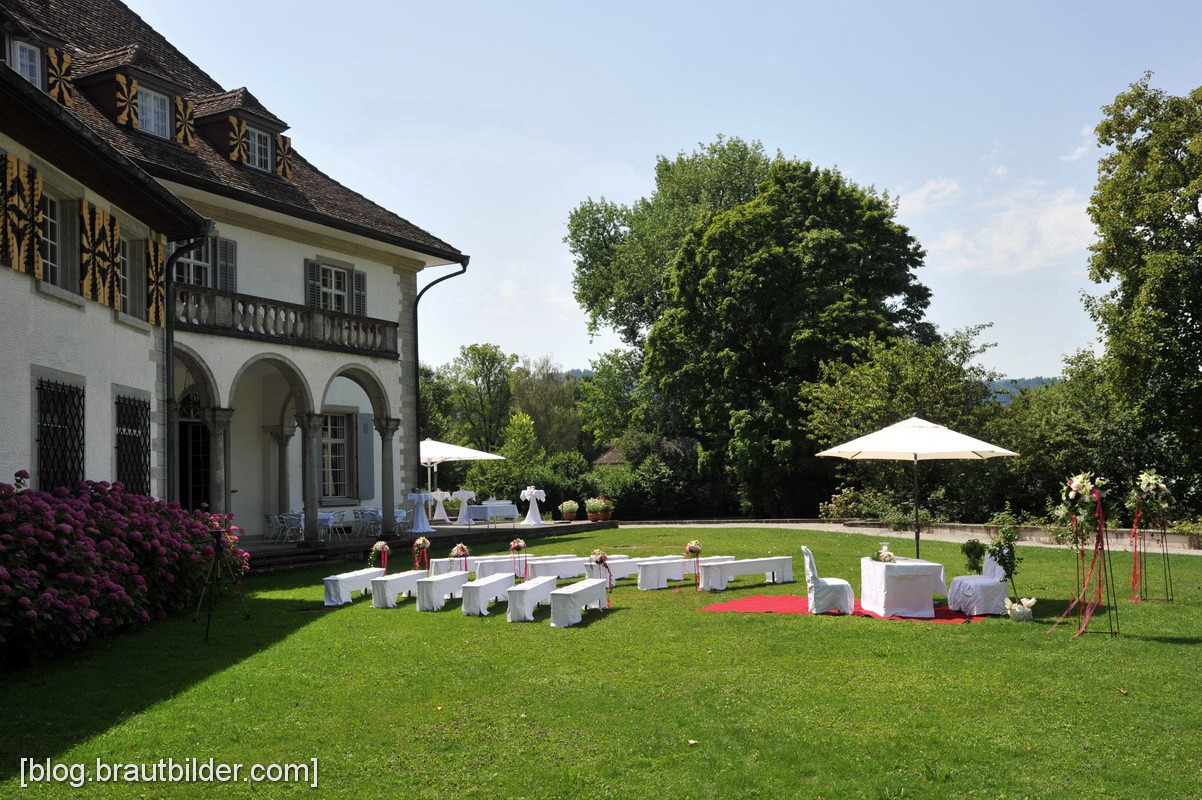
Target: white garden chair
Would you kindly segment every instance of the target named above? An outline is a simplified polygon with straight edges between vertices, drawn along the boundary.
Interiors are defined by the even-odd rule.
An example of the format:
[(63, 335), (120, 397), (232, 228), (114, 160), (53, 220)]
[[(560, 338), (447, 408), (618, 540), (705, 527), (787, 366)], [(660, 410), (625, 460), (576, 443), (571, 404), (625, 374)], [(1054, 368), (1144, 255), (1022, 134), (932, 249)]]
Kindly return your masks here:
[(808, 547), (802, 546), (805, 562), (805, 573), (808, 597), (809, 613), (816, 614), (832, 611), (850, 615), (854, 610), (854, 592), (849, 582), (839, 578), (820, 578), (814, 557)]
[(1006, 581), (1004, 569), (987, 553), (984, 562), (982, 575), (957, 576), (953, 579), (948, 591), (948, 609), (962, 612), (969, 616), (992, 615), (1003, 615), (1007, 613), (1005, 602), (1009, 595), (1009, 587)]

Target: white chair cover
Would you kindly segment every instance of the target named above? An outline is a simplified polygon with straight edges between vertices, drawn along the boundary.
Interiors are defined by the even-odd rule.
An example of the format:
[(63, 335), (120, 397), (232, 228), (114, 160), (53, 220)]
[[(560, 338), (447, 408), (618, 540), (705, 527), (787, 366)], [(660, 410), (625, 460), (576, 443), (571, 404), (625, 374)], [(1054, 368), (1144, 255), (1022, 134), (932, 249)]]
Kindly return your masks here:
[(1005, 601), (1009, 595), (1009, 587), (1005, 580), (1005, 571), (990, 555), (986, 553), (982, 575), (958, 576), (953, 579), (948, 591), (948, 607), (952, 610), (959, 611), (970, 616), (993, 615), (1006, 615)]
[(854, 613), (854, 592), (849, 582), (839, 578), (820, 578), (814, 557), (808, 547), (802, 546), (805, 562), (805, 573), (808, 597), (809, 613), (814, 614), (835, 611), (845, 614)]

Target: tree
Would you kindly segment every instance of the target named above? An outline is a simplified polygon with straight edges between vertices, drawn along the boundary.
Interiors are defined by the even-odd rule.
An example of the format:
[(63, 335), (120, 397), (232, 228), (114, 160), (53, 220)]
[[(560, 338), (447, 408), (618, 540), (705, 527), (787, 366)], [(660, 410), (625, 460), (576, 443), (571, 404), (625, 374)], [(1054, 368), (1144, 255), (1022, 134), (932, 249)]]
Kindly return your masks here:
[(658, 318), (664, 301), (664, 281), (681, 243), (691, 226), (713, 211), (732, 208), (755, 197), (759, 184), (766, 179), (771, 162), (760, 143), (720, 137), (690, 154), (681, 153), (673, 160), (660, 156), (655, 167), (655, 192), (629, 206), (589, 198), (570, 213), (566, 241), (575, 258), (574, 286), (576, 299), (589, 315), (590, 332), (604, 326), (614, 329), (628, 345), (639, 347), (652, 323)]
[(1099, 283), (1114, 282), (1113, 288), (1091, 300), (1088, 307), (1102, 329), (1107, 349), (1106, 364), (1117, 391), (1133, 406), (1144, 436), (1174, 465), (1174, 474), (1190, 476), (1188, 485), (1178, 485), (1177, 495), (1196, 511), (1202, 508), (1202, 490), (1196, 477), (1202, 472), (1202, 427), (1196, 410), (1202, 406), (1202, 208), (1202, 87), (1181, 98), (1150, 87), (1150, 75), (1146, 75), (1104, 109), (1106, 115), (1097, 128), (1099, 144), (1112, 149), (1099, 162), (1098, 181), (1088, 211), (1100, 235), (1090, 259), (1090, 278)]
[(468, 480), (476, 489), (478, 494), (492, 494), (498, 497), (516, 500), (522, 489), (529, 485), (538, 485), (546, 482), (546, 453), (538, 442), (533, 421), (528, 415), (517, 411), (508, 421), (503, 432), (504, 443), (498, 452), (505, 460), (473, 462), (468, 474)]
[(923, 251), (908, 231), (894, 220), (895, 207), (888, 199), (846, 181), (837, 171), (814, 168), (810, 163), (778, 161), (755, 199), (711, 216), (689, 233), (670, 272), (665, 309), (647, 339), (644, 377), (656, 385), (675, 413), (680, 434), (697, 436), (704, 449), (722, 453), (753, 509), (762, 513), (816, 507), (818, 496), (804, 496), (805, 476), (815, 468), (798, 397), (801, 386), (818, 378), (820, 363), (853, 355), (850, 342), (874, 335), (881, 340), (906, 334), (925, 342), (935, 337), (933, 329), (921, 319), (930, 294), (913, 274), (922, 263)]
[(603, 354), (590, 363), (594, 374), (580, 382), (578, 404), (582, 426), (585, 433), (591, 435), (594, 445), (599, 447), (618, 438), (630, 428), (636, 404), (636, 394), (642, 363), (640, 351), (615, 349)]
[(451, 403), (452, 385), (444, 372), (423, 364), (419, 368), (419, 390), (421, 400), (419, 406), (418, 427), (421, 433), (421, 438), (430, 438), (443, 441), (451, 431), (452, 408)]
[[(1003, 410), (989, 384), (999, 376), (973, 363), (989, 346), (975, 343), (985, 325), (958, 330), (940, 341), (924, 345), (904, 336), (885, 341), (873, 338), (857, 344), (861, 351), (854, 360), (823, 362), (819, 381), (805, 386), (802, 397), (809, 435), (821, 450), (915, 416), (988, 441), (992, 435), (994, 421)], [(962, 521), (983, 521), (991, 511), (1001, 508), (1006, 496), (998, 464), (950, 460), (923, 462), (921, 485), (928, 494), (935, 488), (935, 503), (924, 502), (923, 507), (940, 516)], [(833, 459), (829, 468), (855, 479), (860, 487), (891, 495), (908, 505), (910, 498), (911, 464), (876, 460), (845, 462)], [(1010, 447), (1004, 440), (997, 443)]]
[(578, 447), (581, 430), (581, 418), (575, 402), (575, 380), (564, 373), (559, 365), (553, 363), (548, 356), (537, 359), (523, 358), (510, 374), (510, 382), (515, 408), (532, 418), (537, 441), (549, 454), (573, 451)]
[(498, 346), (491, 344), (473, 344), (460, 348), (460, 353), (447, 367), (447, 377), (451, 384), (450, 402), (457, 438), (478, 449), (493, 452), (502, 444), (504, 427), (510, 416), (512, 404), (510, 373), (517, 361), (516, 356), (504, 354)]

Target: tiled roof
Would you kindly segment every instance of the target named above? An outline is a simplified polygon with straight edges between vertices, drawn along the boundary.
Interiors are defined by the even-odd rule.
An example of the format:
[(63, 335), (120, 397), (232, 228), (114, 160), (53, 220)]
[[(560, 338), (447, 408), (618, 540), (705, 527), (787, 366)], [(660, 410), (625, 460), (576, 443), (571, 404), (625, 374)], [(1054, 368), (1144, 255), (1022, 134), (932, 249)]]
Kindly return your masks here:
[(285, 123), (269, 111), (252, 95), (246, 87), (241, 88), (219, 94), (197, 97), (195, 115), (197, 119), (217, 114), (225, 114), (242, 110), (258, 115), (287, 128)]
[[(115, 124), (106, 112), (91, 103), (84, 92), (76, 91), (72, 112), (117, 149), (154, 175), (388, 242), (400, 243), (448, 260), (466, 258), (451, 245), (331, 179), (293, 149), (291, 179), (286, 181), (269, 173), (235, 163), (201, 136), (193, 149)], [(84, 64), (75, 63), (75, 70), (86, 68), (90, 74), (115, 66), (132, 65), (177, 84), (211, 112), (222, 103), (233, 103), (229, 110), (241, 109), (278, 121), (246, 88), (228, 92), (119, 0), (0, 0), (5, 10), (31, 28), (67, 42)]]

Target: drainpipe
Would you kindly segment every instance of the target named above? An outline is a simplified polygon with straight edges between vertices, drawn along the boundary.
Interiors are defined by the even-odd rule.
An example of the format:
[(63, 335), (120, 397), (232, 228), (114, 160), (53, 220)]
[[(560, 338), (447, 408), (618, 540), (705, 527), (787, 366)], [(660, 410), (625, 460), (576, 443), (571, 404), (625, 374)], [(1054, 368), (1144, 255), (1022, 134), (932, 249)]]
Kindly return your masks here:
[(421, 408), (420, 385), (420, 363), (418, 345), (418, 305), (424, 294), (436, 285), (451, 278), (464, 274), (467, 270), (470, 256), (464, 255), (460, 263), (461, 267), (458, 271), (443, 276), (426, 285), (417, 295), (413, 304), (413, 333), (414, 373), (413, 384), (415, 395), (415, 418), (414, 422), (415, 438), (420, 445), (422, 431), (417, 427)]
[(214, 222), (210, 219), (205, 219), (205, 235), (186, 241), (170, 254), (165, 264), (165, 307), (164, 312), (165, 334), (165, 391), (166, 399), (164, 416), (165, 434), (166, 500), (177, 500), (176, 458), (175, 402), (174, 369), (175, 364), (174, 351), (175, 318), (174, 303), (174, 283), (173, 278), (174, 268), (178, 260), (201, 245), (214, 232)]

